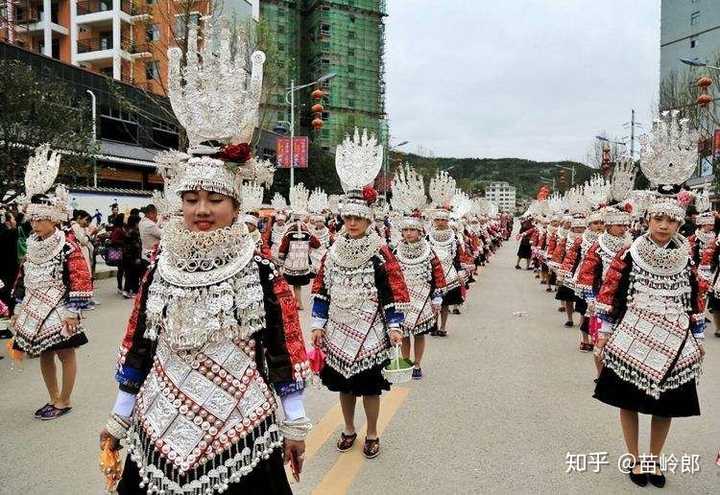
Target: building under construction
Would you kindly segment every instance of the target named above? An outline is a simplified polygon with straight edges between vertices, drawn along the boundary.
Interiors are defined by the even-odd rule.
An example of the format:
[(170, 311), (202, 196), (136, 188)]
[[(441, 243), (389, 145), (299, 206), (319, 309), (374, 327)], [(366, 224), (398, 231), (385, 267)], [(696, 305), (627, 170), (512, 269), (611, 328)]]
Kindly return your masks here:
[[(322, 102), (325, 109), (322, 116), (325, 125), (318, 131), (309, 131), (312, 118), (309, 90), (296, 95), (296, 121), (303, 133), (308, 132), (315, 143), (327, 150), (333, 149), (353, 127), (364, 127), (376, 133), (383, 142), (387, 142), (387, 124), (385, 118), (384, 48), (385, 44), (384, 19), (387, 14), (385, 0), (260, 0), (260, 20), (265, 22), (276, 43), (280, 55), (282, 72), (287, 76), (287, 87), (292, 79), (297, 84), (313, 81), (326, 74), (335, 73), (335, 78), (321, 84), (327, 93)], [(278, 87), (268, 99), (268, 106), (280, 122), (289, 120), (289, 109), (285, 101), (285, 88)]]

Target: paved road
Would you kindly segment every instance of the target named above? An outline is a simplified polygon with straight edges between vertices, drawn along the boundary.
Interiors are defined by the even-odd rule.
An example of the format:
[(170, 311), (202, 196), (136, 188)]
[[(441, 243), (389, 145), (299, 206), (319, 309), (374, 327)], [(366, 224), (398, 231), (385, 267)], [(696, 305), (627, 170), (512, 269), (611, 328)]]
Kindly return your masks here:
[[(576, 351), (577, 330), (565, 329), (552, 297), (543, 291), (529, 272), (513, 270), (515, 245), (510, 242), (480, 275), (462, 315), (451, 317), (449, 338), (430, 340), (425, 365), (426, 379), (396, 388), (383, 399), (381, 418), (383, 453), (377, 460), (365, 461), (358, 448), (340, 456), (333, 447), (342, 423), (334, 394), (317, 388), (307, 392), (307, 408), (317, 425), (308, 441), (308, 460), (302, 482), (294, 487), (297, 494), (358, 494), (395, 492), (436, 494), (641, 493), (614, 466), (624, 449), (617, 411), (592, 399), (592, 355)], [(101, 479), (96, 468), (97, 450), (96, 433), (103, 423), (116, 395), (113, 374), (116, 351), (131, 305), (114, 294), (112, 281), (102, 281), (97, 289), (103, 304), (89, 317), (90, 344), (80, 349), (80, 373), (71, 416), (46, 424), (32, 419), (30, 413), (46, 401), (37, 360), (25, 361), (23, 372), (11, 371), (7, 359), (0, 362), (0, 426), (0, 494), (101, 494)], [(702, 417), (674, 421), (666, 449), (667, 453), (699, 455), (700, 473), (669, 475), (665, 493), (718, 493), (720, 470), (713, 463), (720, 441), (720, 339), (708, 337), (705, 373), (700, 386)], [(601, 472), (566, 473), (566, 454), (587, 454), (607, 451), (610, 466), (602, 466)], [(647, 445), (648, 418), (641, 418), (641, 445)], [(527, 316), (515, 317), (514, 312), (527, 312)], [(304, 312), (306, 326), (310, 315)]]

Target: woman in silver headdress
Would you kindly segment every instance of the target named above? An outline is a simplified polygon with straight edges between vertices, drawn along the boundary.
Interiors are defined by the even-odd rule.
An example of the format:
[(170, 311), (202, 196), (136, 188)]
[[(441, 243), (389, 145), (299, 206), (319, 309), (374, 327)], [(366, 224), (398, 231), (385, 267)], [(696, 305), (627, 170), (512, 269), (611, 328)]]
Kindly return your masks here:
[[(111, 415), (100, 439), (116, 448), (124, 437), (129, 452), (118, 488), (120, 494), (162, 493), (168, 495), (229, 493), (238, 494), (287, 494), (291, 492), (282, 462), (290, 462), (297, 479), (302, 467), (305, 436), (310, 427), (302, 402), (302, 393), (309, 370), (299, 320), (292, 292), (272, 261), (256, 253), (256, 245), (239, 217), (241, 181), (259, 163), (250, 157), (248, 145), (256, 124), (264, 58), (262, 52), (253, 52), (250, 80), (243, 84), (247, 75), (243, 39), (239, 40), (236, 58), (230, 56), (229, 29), (220, 30), (219, 54), (204, 52), (201, 65), (196, 54), (197, 34), (194, 29), (189, 32), (190, 53), (184, 75), (196, 84), (181, 84), (178, 49), (170, 49), (170, 85), (173, 110), (186, 128), (194, 156), (176, 153), (161, 154), (157, 160), (164, 174), (167, 195), (177, 194), (182, 214), (166, 223), (162, 240), (143, 281), (120, 348), (116, 377), (120, 389)], [(228, 143), (218, 151), (201, 143), (213, 140)], [(213, 116), (211, 121), (193, 121), (197, 115)], [(213, 46), (213, 30), (209, 27), (207, 44)], [(219, 104), (226, 112), (210, 111)]]
[(319, 375), (323, 383), (330, 391), (339, 392), (345, 427), (337, 444), (338, 451), (349, 451), (357, 437), (354, 420), (354, 413), (357, 397), (362, 397), (367, 419), (367, 433), (362, 452), (368, 458), (373, 458), (380, 454), (380, 442), (377, 430), (381, 392), (390, 389), (390, 384), (382, 374), (382, 368), (388, 362), (393, 345), (399, 346), (402, 342), (401, 324), (403, 320), (402, 305), (409, 302), (408, 291), (400, 268), (394, 256), (384, 241), (372, 227), (372, 206), (378, 195), (371, 186), (362, 187), (374, 179), (382, 162), (382, 149), (374, 138), (364, 133), (361, 141), (357, 128), (354, 140), (348, 138), (339, 146), (336, 155), (336, 166), (342, 182), (348, 190), (341, 207), (344, 226), (325, 256), (313, 285), (312, 328), (314, 345), (325, 350), (327, 363)]
[(638, 460), (639, 413), (651, 415), (650, 442), (650, 469), (638, 461), (628, 475), (634, 484), (644, 486), (649, 482), (658, 487), (665, 486), (665, 477), (657, 463), (674, 417), (696, 416), (700, 414), (696, 382), (701, 372), (704, 349), (705, 306), (703, 290), (692, 264), (688, 242), (678, 231), (685, 217), (686, 192), (679, 192), (680, 186), (694, 171), (698, 134), (688, 129), (686, 120), (678, 122), (675, 115), (656, 123), (651, 134), (641, 138), (641, 168), (651, 183), (659, 184), (658, 191), (647, 210), (649, 231), (635, 240), (629, 248), (620, 250), (609, 267), (595, 305), (602, 324), (596, 348), (604, 363), (595, 388), (594, 398), (620, 409), (620, 421), (628, 452)]
[[(15, 333), (13, 343), (14, 349), (40, 358), (41, 373), (49, 395), (49, 401), (35, 412), (34, 417), (44, 420), (55, 419), (72, 411), (71, 397), (77, 373), (76, 348), (88, 342), (81, 324), (83, 310), (91, 309), (93, 286), (89, 267), (75, 238), (58, 227), (68, 219), (68, 198), (64, 186), (58, 186), (54, 195), (47, 193), (55, 180), (59, 167), (60, 156), (54, 152), (48, 157), (49, 145), (39, 147), (29, 161), (25, 177), (26, 187), (26, 213), (34, 233), (27, 239), (27, 254), (21, 267), (13, 291), (13, 298), (18, 301), (11, 323)], [(58, 387), (55, 357), (62, 363), (62, 383)]]

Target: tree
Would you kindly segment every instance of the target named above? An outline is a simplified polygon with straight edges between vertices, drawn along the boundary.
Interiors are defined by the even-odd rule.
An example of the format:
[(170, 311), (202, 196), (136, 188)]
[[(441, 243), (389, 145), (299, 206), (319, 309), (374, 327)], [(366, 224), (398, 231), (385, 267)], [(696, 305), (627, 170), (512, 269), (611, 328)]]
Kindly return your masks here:
[(24, 174), (28, 158), (37, 146), (49, 142), (52, 148), (62, 152), (60, 176), (72, 184), (80, 182), (82, 177), (89, 177), (89, 165), (96, 150), (93, 140), (92, 121), (87, 99), (78, 97), (68, 85), (38, 75), (31, 66), (16, 60), (2, 59), (0, 63), (0, 73), (4, 75), (0, 80), (0, 130), (0, 201), (10, 202), (24, 191)]

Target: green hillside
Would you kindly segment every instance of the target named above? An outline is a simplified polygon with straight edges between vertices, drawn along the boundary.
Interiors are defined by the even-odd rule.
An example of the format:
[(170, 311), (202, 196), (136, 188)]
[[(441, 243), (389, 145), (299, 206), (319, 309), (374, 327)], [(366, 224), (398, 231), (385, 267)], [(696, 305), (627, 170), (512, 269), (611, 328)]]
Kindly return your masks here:
[[(551, 179), (555, 178), (558, 184), (561, 169), (554, 165), (570, 168), (575, 166), (575, 182), (580, 184), (599, 171), (577, 162), (566, 161), (556, 162), (539, 162), (516, 158), (503, 158), (497, 159), (481, 158), (429, 158), (412, 154), (392, 153), (390, 158), (393, 170), (403, 162), (407, 162), (411, 165), (428, 180), (439, 169), (448, 171), (450, 175), (454, 177), (463, 190), (479, 193), (484, 192), (484, 187), (488, 182), (501, 181), (509, 182), (517, 188), (518, 199), (535, 196), (540, 186), (546, 182), (541, 181), (540, 177)], [(570, 172), (566, 171), (567, 179), (570, 182)]]

